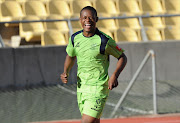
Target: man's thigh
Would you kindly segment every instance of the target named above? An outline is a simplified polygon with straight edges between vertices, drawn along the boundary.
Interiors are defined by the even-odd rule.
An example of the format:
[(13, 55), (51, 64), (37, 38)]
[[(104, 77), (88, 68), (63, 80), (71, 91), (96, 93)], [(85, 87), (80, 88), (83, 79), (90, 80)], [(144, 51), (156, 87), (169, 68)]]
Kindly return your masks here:
[(98, 97), (91, 94), (85, 94), (81, 93), (83, 94), (78, 94), (78, 103), (81, 114), (81, 115), (85, 114), (92, 117), (99, 119), (101, 117), (103, 109), (107, 99), (107, 97), (105, 98), (101, 98), (101, 96), (98, 96)]

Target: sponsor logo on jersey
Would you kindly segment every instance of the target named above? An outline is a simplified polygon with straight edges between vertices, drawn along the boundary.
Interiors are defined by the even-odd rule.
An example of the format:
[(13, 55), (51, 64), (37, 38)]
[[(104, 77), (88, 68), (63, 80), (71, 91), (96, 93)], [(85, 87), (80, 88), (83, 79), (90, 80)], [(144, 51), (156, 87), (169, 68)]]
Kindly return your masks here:
[(97, 46), (97, 44), (95, 43), (93, 44), (91, 44), (91, 50), (95, 50)]
[(75, 47), (80, 47), (79, 42), (78, 42)]

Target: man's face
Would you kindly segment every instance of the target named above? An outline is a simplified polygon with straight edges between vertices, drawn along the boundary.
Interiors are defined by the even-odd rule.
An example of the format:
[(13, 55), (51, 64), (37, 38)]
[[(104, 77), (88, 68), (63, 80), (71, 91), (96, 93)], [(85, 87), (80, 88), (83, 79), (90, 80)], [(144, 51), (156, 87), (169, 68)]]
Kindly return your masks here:
[(80, 17), (80, 22), (83, 28), (84, 32), (91, 33), (95, 31), (96, 27), (96, 23), (98, 18), (97, 18), (95, 14), (93, 14), (93, 12), (87, 9), (86, 9), (82, 11)]

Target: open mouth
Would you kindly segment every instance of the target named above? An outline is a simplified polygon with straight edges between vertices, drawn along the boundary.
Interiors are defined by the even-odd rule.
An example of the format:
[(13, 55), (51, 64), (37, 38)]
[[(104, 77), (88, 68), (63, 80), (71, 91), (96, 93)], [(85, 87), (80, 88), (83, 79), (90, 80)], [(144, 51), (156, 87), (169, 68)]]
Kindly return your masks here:
[(89, 24), (85, 24), (85, 27), (91, 27), (93, 25)]

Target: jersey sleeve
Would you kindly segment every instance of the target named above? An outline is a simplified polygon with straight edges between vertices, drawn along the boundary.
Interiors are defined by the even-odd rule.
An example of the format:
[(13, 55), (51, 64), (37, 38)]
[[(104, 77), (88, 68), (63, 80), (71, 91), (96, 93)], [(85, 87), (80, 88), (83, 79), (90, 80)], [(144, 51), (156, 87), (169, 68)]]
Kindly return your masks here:
[(124, 49), (120, 48), (113, 39), (110, 38), (107, 43), (105, 50), (105, 52), (107, 55), (111, 55), (117, 58), (119, 58), (122, 54), (124, 51)]
[(66, 48), (66, 51), (69, 56), (74, 57), (75, 55), (75, 53), (74, 48), (72, 44), (71, 37), (69, 38), (69, 42)]

